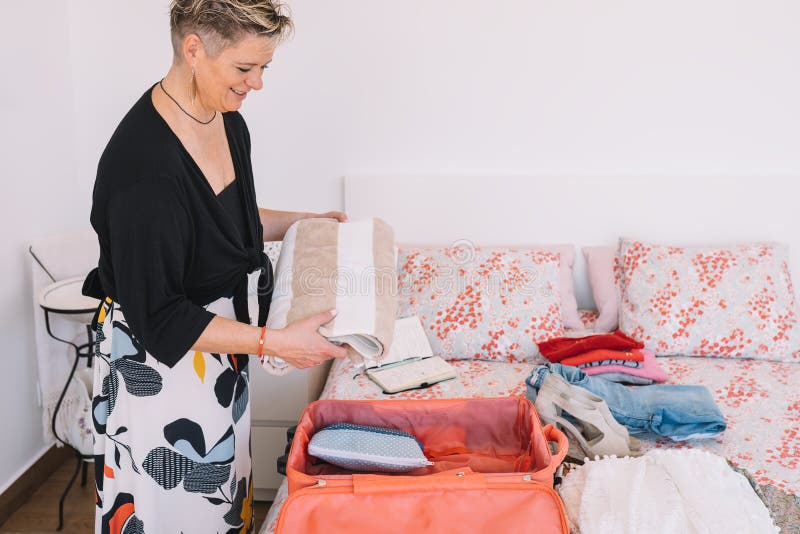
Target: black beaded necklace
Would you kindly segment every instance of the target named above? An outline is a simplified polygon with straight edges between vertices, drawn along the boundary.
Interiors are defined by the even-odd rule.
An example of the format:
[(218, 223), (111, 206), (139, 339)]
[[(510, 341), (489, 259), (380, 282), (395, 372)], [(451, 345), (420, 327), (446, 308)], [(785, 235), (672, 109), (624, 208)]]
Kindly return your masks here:
[(163, 79), (158, 83), (161, 89), (177, 106), (182, 112), (197, 122), (203, 125), (207, 125), (212, 122), (215, 118), (217, 113), (216, 110), (210, 119), (206, 122), (202, 121), (195, 117), (184, 109), (176, 99), (169, 94), (163, 86)]

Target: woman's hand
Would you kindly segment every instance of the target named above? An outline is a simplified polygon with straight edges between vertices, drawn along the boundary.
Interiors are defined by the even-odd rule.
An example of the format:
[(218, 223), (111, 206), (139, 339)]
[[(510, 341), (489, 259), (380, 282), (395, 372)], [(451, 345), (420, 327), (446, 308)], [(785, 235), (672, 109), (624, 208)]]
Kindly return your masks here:
[(279, 357), (294, 367), (301, 369), (315, 366), (332, 358), (343, 358), (347, 356), (347, 350), (330, 342), (317, 332), (319, 327), (335, 318), (335, 311), (331, 310), (292, 323), (280, 330), (273, 330), (267, 337), (266, 349), (268, 354)]
[(312, 217), (319, 218), (331, 218), (336, 220), (341, 223), (348, 221), (348, 217), (344, 212), (336, 211), (330, 211), (330, 212), (319, 214), (312, 214)]

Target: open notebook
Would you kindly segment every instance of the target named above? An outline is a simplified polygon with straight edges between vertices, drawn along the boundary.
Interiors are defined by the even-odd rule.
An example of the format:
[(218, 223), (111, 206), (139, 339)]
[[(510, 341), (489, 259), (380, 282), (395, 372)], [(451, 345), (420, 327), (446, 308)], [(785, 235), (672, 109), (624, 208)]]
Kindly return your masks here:
[(418, 317), (414, 316), (396, 320), (392, 344), (388, 354), (378, 362), (364, 358), (367, 376), (382, 388), (385, 393), (393, 393), (427, 386), (456, 377), (455, 369), (439, 356), (434, 356), (429, 342)]

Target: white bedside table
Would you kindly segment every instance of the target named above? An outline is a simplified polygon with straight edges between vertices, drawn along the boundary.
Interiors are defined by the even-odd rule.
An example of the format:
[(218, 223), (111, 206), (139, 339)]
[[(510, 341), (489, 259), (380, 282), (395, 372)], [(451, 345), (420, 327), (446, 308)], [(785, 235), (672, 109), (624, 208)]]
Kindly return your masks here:
[(287, 442), (286, 433), (288, 428), (296, 425), (303, 410), (308, 403), (317, 400), (324, 386), (330, 367), (330, 362), (307, 370), (295, 370), (283, 376), (274, 376), (263, 370), (257, 358), (252, 357), (250, 361), (250, 389), (252, 432), (251, 436), (254, 494), (255, 500), (273, 500), (283, 478), (277, 471), (277, 458), (282, 456)]
[[(286, 434), (287, 429), (296, 425), (303, 410), (308, 403), (317, 400), (324, 386), (330, 367), (330, 362), (314, 368), (305, 370), (295, 370), (284, 376), (274, 376), (262, 369), (258, 358), (252, 357), (249, 364), (251, 412), (252, 429), (251, 434), (252, 461), (254, 496), (256, 500), (273, 500), (283, 478), (277, 471), (277, 459), (284, 454), (287, 441)], [(265, 251), (274, 268), (278, 261), (282, 247), (282, 242), (265, 242)], [(249, 305), (251, 318), (258, 316), (256, 295), (251, 295)], [(251, 283), (251, 287), (255, 287), (255, 278)]]

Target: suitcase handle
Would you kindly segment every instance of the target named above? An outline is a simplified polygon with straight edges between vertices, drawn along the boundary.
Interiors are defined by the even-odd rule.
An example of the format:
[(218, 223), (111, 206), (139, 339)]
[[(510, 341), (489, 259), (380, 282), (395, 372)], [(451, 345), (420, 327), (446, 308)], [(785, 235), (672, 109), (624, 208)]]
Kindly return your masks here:
[(463, 490), (486, 489), (487, 485), (486, 475), (479, 473), (475, 473), (469, 467), (445, 471), (427, 476), (394, 476), (367, 474), (356, 474), (352, 476), (354, 495), (380, 494), (389, 493), (395, 494), (408, 492), (446, 490)]
[(569, 443), (566, 435), (552, 425), (548, 424), (543, 429), (544, 436), (548, 443), (553, 442), (557, 442), (557, 449), (555, 453), (551, 455), (551, 462), (549, 467), (554, 471), (562, 463), (568, 452)]

